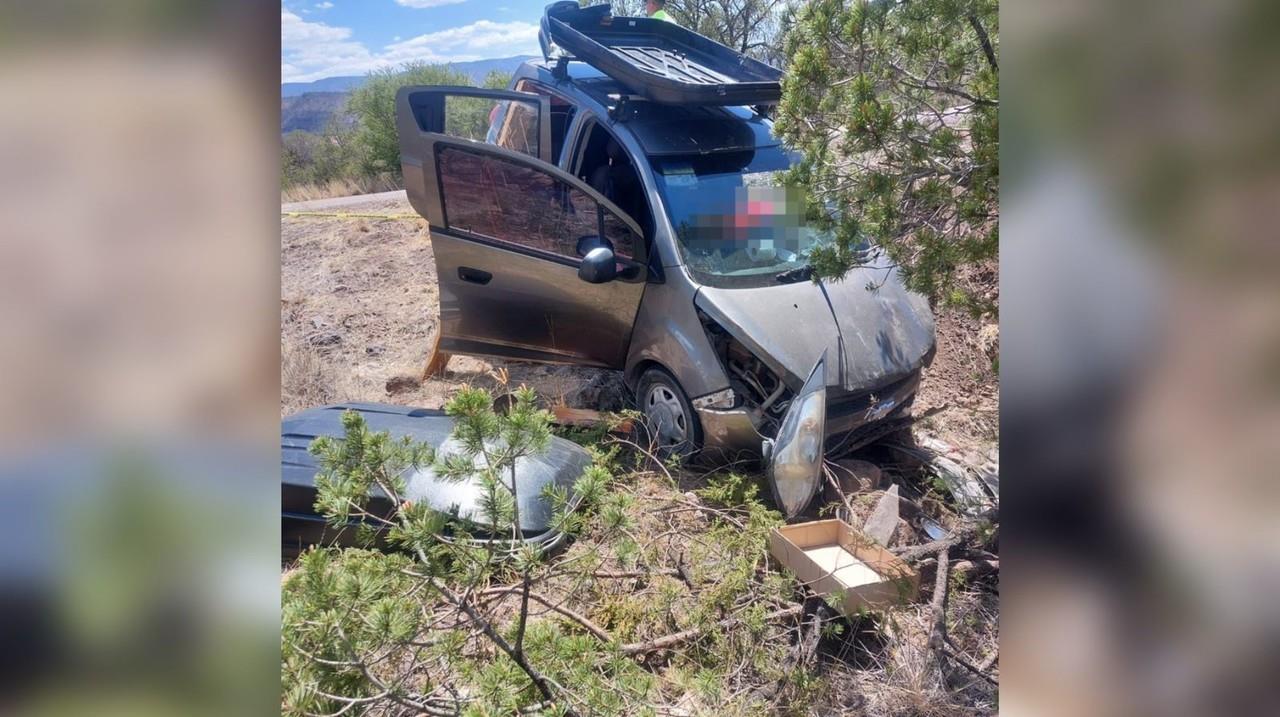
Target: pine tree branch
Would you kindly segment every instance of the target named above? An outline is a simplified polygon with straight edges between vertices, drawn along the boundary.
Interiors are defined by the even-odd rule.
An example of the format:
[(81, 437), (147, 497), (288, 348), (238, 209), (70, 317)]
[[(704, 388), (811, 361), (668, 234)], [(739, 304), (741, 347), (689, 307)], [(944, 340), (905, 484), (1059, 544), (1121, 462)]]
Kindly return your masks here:
[(942, 93), (962, 98), (981, 106), (989, 106), (994, 107), (999, 105), (998, 101), (977, 97), (960, 89), (944, 85), (940, 85), (918, 77), (907, 70), (892, 62), (886, 60), (887, 65), (905, 78), (904, 84), (919, 89)]
[(514, 587), (508, 586), (485, 590), (481, 594), (486, 596), (495, 595), (519, 594), (527, 595), (527, 599), (534, 601), (555, 612), (574, 621), (603, 642), (607, 644), (612, 642), (613, 638), (609, 633), (581, 614), (561, 605), (554, 603), (545, 597), (535, 593), (523, 591), (521, 587)]
[[(624, 655), (634, 655), (671, 647), (704, 634), (710, 628), (692, 628), (688, 630), (641, 642), (623, 645), (620, 649)], [(804, 605), (794, 605), (770, 613), (764, 616), (764, 621), (770, 621), (793, 617), (802, 614)], [(726, 628), (735, 626), (743, 620), (739, 617), (731, 617), (720, 621), (709, 627), (715, 627)]]
[(966, 17), (969, 23), (977, 35), (989, 65), (994, 71), (998, 72), (998, 65), (993, 46), (986, 30), (976, 15), (971, 13)]
[[(557, 702), (551, 681), (529, 663), (524, 654), (518, 651), (496, 631), (491, 622), (479, 614), (478, 610), (468, 601), (461, 600), (442, 582), (433, 576), (424, 576), (431, 586), (448, 601), (467, 614), (486, 637), (523, 670), (546, 701)], [(564, 714), (568, 717), (578, 717), (577, 713), (566, 703)], [(419, 548), (419, 559), (426, 563), (431, 563)]]

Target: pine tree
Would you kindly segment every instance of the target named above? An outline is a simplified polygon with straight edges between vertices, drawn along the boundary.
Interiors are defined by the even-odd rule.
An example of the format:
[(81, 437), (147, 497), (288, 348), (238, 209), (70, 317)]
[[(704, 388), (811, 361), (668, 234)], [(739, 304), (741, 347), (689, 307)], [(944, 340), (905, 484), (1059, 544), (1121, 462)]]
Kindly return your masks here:
[(776, 132), (806, 157), (787, 179), (808, 189), (810, 219), (835, 230), (836, 242), (814, 250), (810, 259), (817, 277), (840, 278), (866, 258), (857, 246), (868, 238), (900, 266), (906, 285), (944, 303), (963, 306), (977, 313), (995, 311), (999, 205), (998, 118), (998, 3), (994, 0), (816, 0), (800, 9), (786, 38), (786, 55), (791, 58), (777, 115)]

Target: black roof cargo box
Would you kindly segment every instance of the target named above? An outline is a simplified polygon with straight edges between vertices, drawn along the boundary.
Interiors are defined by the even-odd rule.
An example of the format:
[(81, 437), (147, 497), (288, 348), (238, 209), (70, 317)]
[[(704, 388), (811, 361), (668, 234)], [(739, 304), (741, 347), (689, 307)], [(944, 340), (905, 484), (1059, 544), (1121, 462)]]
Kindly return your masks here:
[(781, 71), (673, 23), (654, 19), (611, 16), (609, 4), (581, 8), (571, 0), (563, 0), (547, 6), (542, 19), (539, 38), (547, 61), (574, 59), (588, 63), (638, 95), (655, 102), (671, 104), (718, 105), (765, 105), (777, 103), (781, 94)]
[[(282, 476), (282, 555), (291, 559), (308, 546), (321, 544), (356, 545), (356, 520), (337, 530), (314, 508), (317, 494), (315, 479), (320, 466), (308, 448), (314, 439), (323, 435), (338, 439), (346, 435), (341, 416), (349, 410), (361, 413), (370, 432), (388, 432), (395, 438), (409, 437), (412, 441), (429, 443), (444, 455), (462, 453), (460, 445), (451, 437), (455, 423), (444, 411), (374, 403), (351, 403), (311, 408), (281, 420)], [(519, 459), (515, 465), (519, 491), (521, 526), (526, 543), (546, 547), (554, 544), (564, 534), (552, 527), (553, 508), (542, 492), (551, 483), (570, 490), (592, 460), (587, 450), (563, 438), (553, 437), (544, 452)], [(405, 472), (406, 498), (473, 521), (480, 510), (480, 487), (473, 481), (452, 481), (438, 476), (428, 465)], [(369, 512), (380, 517), (389, 517), (395, 508), (386, 494), (376, 488), (370, 493)], [(484, 536), (486, 526), (482, 521), (474, 523), (478, 536)], [(369, 524), (381, 534), (385, 527)]]

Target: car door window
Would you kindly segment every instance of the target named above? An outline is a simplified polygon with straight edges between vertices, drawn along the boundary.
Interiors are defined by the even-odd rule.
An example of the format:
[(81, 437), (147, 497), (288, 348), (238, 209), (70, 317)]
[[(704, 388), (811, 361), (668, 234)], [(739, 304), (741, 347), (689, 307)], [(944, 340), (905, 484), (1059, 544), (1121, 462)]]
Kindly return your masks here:
[(577, 261), (579, 240), (584, 237), (604, 235), (613, 245), (618, 258), (631, 259), (635, 257), (635, 237), (628, 224), (585, 192), (539, 168), (456, 145), (440, 143), (435, 149), (446, 228), (480, 238)]
[(542, 126), (548, 103), (547, 99), (533, 94), (465, 87), (404, 88), (398, 101), (403, 104), (397, 111), (398, 130), (403, 151), (407, 137), (411, 142), (415, 132), (439, 133), (456, 138), (488, 143), (541, 159), (549, 159), (550, 141)]

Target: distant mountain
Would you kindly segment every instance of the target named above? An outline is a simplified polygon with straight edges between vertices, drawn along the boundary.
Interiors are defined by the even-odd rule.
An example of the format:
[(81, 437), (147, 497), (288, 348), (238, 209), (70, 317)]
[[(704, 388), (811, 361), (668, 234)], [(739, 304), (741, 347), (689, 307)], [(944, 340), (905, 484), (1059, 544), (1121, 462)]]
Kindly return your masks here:
[(281, 98), (295, 97), (306, 93), (331, 92), (344, 93), (356, 88), (364, 83), (366, 76), (338, 76), (324, 78), (310, 82), (294, 82), (281, 84)]
[[(296, 97), (306, 93), (348, 92), (362, 85), (367, 78), (364, 76), (335, 76), (308, 82), (281, 83), (281, 98)], [(480, 83), (490, 71), (495, 70), (511, 73), (523, 62), (535, 57), (526, 55), (505, 58), (480, 60), (465, 62), (449, 63), (457, 70), (467, 73), (475, 83)]]
[(354, 125), (354, 117), (345, 111), (349, 92), (307, 92), (300, 95), (282, 97), (281, 112), (281, 133), (297, 130), (319, 133), (326, 129), (331, 119), (337, 118), (339, 122), (350, 126)]

